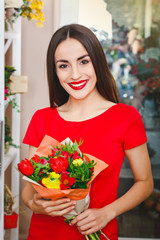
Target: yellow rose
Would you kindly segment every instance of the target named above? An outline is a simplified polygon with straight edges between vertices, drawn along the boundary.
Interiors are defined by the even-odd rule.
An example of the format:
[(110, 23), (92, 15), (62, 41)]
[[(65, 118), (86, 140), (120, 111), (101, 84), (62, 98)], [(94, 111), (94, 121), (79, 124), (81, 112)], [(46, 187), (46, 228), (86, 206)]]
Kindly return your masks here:
[(73, 160), (73, 162), (72, 162), (74, 166), (81, 166), (83, 164), (83, 160), (81, 158)]
[(61, 183), (60, 178), (60, 174), (54, 173), (56, 172), (51, 172), (47, 178), (43, 178), (42, 180), (42, 184), (48, 188), (55, 189), (60, 189), (60, 185)]

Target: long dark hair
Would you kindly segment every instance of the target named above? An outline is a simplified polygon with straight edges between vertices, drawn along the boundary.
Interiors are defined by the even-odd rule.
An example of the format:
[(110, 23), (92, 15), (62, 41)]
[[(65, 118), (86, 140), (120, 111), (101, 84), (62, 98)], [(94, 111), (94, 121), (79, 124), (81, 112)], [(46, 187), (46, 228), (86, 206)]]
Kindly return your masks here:
[(62, 27), (55, 32), (50, 41), (47, 53), (47, 73), (49, 89), (50, 103), (51, 108), (55, 106), (60, 106), (67, 102), (69, 95), (63, 88), (59, 82), (56, 72), (55, 63), (55, 52), (57, 47), (60, 43), (68, 38), (72, 38), (77, 40), (84, 46), (90, 57), (96, 73), (97, 79), (97, 88), (100, 94), (106, 99), (113, 102), (118, 103), (118, 95), (115, 81), (112, 75), (108, 66), (106, 58), (102, 47), (100, 43), (95, 35), (91, 30), (84, 26), (77, 24), (71, 24)]

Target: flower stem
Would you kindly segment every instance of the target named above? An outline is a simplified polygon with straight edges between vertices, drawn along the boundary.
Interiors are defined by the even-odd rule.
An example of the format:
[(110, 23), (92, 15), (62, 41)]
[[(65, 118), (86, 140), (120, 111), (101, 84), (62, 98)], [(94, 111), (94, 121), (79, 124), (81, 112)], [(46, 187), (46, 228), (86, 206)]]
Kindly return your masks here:
[(95, 234), (97, 240), (100, 240), (99, 236), (98, 236), (97, 232), (93, 233)]
[(89, 236), (91, 240), (95, 240), (95, 239), (92, 234), (87, 235)]
[(64, 221), (68, 224), (77, 216), (73, 216), (69, 218), (66, 218)]
[[(85, 235), (85, 237), (87, 240), (91, 240), (89, 239), (94, 240), (100, 240), (100, 234), (101, 234), (106, 238), (104, 239), (111, 240), (100, 230), (96, 232), (88, 235)], [(73, 216), (69, 218), (66, 218), (65, 221), (68, 225), (76, 216)]]
[(85, 238), (88, 240), (89, 240), (89, 239), (88, 235), (85, 235)]
[(103, 233), (100, 229), (100, 233), (108, 240), (111, 240)]
[(97, 235), (96, 237), (95, 233), (90, 234), (87, 236), (89, 236), (91, 240), (100, 240), (99, 236), (97, 239)]

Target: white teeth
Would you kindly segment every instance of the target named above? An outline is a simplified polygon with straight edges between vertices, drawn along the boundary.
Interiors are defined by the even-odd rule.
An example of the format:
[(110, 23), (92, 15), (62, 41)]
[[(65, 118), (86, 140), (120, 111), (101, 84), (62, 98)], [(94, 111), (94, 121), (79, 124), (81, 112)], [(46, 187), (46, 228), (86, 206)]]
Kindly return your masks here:
[(83, 85), (87, 82), (86, 81), (78, 84), (69, 84), (74, 87), (78, 87)]

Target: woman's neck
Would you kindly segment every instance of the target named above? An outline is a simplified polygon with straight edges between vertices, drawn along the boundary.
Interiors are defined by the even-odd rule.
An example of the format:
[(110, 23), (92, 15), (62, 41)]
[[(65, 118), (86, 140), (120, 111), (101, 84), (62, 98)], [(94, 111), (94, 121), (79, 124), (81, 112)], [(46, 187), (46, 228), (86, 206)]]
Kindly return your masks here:
[(102, 100), (102, 97), (96, 89), (93, 93), (82, 99), (76, 99), (71, 97), (73, 96), (70, 96), (68, 102), (66, 104), (69, 108), (74, 110), (78, 108), (80, 111), (80, 109), (85, 110), (85, 109), (88, 110), (88, 108), (92, 106)]
[(84, 99), (75, 99), (71, 97), (69, 97), (69, 100), (63, 105), (57, 108), (58, 111), (60, 116), (64, 119), (70, 121), (81, 121), (89, 119), (94, 117), (102, 113), (115, 104), (113, 103), (108, 101), (101, 96), (97, 90), (94, 94), (91, 95)]

